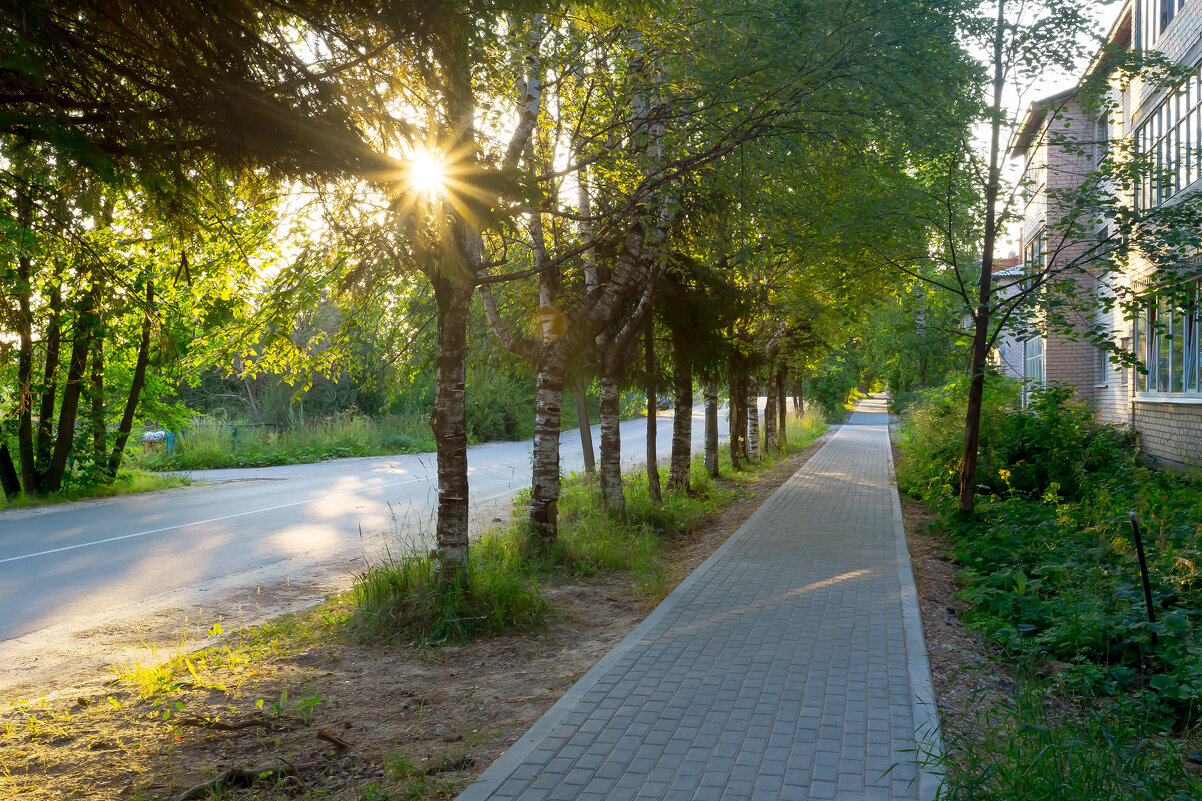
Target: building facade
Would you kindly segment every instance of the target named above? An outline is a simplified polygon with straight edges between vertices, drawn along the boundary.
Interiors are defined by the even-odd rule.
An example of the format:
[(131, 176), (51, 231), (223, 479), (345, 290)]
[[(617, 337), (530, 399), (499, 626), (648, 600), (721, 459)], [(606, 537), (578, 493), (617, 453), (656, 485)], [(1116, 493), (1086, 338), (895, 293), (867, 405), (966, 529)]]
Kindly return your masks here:
[[(1072, 324), (1078, 335), (1069, 337), (1050, 331), (1024, 340), (1024, 378), (1032, 382), (1057, 381), (1074, 386), (1079, 396), (1093, 403), (1101, 420), (1133, 426), (1146, 453), (1169, 467), (1202, 466), (1202, 357), (1198, 278), (1177, 273), (1170, 283), (1163, 280), (1133, 251), (1121, 275), (1088, 268), (1090, 254), (1112, 235), (1101, 222), (1092, 232), (1076, 225), (1072, 235), (1064, 235), (1063, 215), (1071, 213), (1059, 190), (1072, 190), (1088, 180), (1102, 158), (1135, 150), (1153, 164), (1149, 174), (1125, 200), (1137, 213), (1170, 204), (1202, 189), (1202, 5), (1201, 0), (1127, 0), (1108, 36), (1111, 47), (1152, 49), (1193, 70), (1191, 75), (1174, 90), (1137, 81), (1110, 80), (1110, 110), (1103, 118), (1077, 101), (1076, 88), (1032, 104), (1011, 147), (1011, 155), (1025, 164), (1024, 270), (1054, 269), (1060, 261), (1085, 266), (1071, 271), (1076, 292), (1138, 297), (1138, 308), (1082, 309)], [(1086, 332), (1098, 332), (1119, 349), (1134, 354), (1143, 369), (1121, 366), (1110, 359), (1107, 350), (1091, 343)], [(1105, 70), (1105, 56), (1100, 54), (1089, 71)]]

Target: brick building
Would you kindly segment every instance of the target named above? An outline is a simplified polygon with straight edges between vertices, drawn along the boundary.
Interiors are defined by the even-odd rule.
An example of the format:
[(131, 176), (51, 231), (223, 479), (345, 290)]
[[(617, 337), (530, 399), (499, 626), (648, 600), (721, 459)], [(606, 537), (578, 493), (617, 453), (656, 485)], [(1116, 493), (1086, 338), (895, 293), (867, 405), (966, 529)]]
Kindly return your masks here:
[[(1001, 374), (1021, 379), (1025, 376), (1025, 342), (1021, 340), (1011, 331), (1003, 330), (998, 338), (990, 355), (990, 362)], [(1023, 257), (1012, 253), (1008, 258), (995, 258), (993, 268), (993, 290), (996, 295), (1003, 297), (1009, 296), (1021, 282)]]
[[(1071, 190), (1086, 180), (1101, 158), (1123, 151), (1114, 144), (1126, 141), (1156, 161), (1155, 179), (1145, 180), (1127, 201), (1136, 209), (1152, 209), (1202, 187), (1202, 26), (1202, 0), (1127, 0), (1110, 31), (1109, 42), (1114, 47), (1155, 49), (1177, 62), (1194, 67), (1193, 75), (1176, 91), (1134, 80), (1125, 86), (1115, 79), (1109, 83), (1113, 110), (1102, 119), (1078, 102), (1076, 87), (1032, 104), (1011, 146), (1011, 156), (1025, 163), (1026, 206), (1022, 236), (1025, 270), (1054, 267), (1059, 263), (1088, 263), (1093, 248), (1113, 234), (1103, 226), (1087, 232), (1077, 226), (1071, 239), (1061, 232), (1065, 203), (1057, 198), (1057, 190)], [(1080, 396), (1090, 401), (1104, 420), (1134, 427), (1145, 453), (1170, 466), (1202, 466), (1202, 350), (1199, 346), (1198, 278), (1166, 284), (1135, 254), (1120, 276), (1073, 270), (1077, 291), (1097, 294), (1118, 291), (1138, 295), (1141, 307), (1135, 315), (1121, 309), (1081, 311), (1071, 325), (1079, 331), (1103, 331), (1115, 345), (1136, 355), (1146, 372), (1111, 364), (1106, 352), (1083, 338), (1068, 338), (1048, 330), (1023, 342), (1023, 376), (1031, 382), (1056, 381), (1073, 385)], [(1101, 53), (1086, 75), (1106, 67)]]

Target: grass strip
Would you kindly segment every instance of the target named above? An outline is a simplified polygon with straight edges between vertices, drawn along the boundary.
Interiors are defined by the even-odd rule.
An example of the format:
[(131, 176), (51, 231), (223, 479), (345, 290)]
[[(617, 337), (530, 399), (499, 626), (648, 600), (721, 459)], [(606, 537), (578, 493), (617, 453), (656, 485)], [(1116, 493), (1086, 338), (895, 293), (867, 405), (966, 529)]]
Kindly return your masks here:
[(8, 501), (0, 493), (0, 509), (22, 508), (148, 492), (191, 484), (190, 479), (178, 475), (157, 473), (142, 469), (133, 468), (120, 470), (117, 477), (111, 484), (101, 484), (78, 487), (68, 487), (58, 492), (32, 496), (22, 493)]
[[(456, 587), (445, 593), (437, 592), (434, 561), (426, 551), (389, 552), (359, 575), (352, 593), (356, 610), (352, 622), (359, 635), (431, 644), (537, 625), (545, 620), (550, 610), (539, 588), (547, 584), (612, 571), (630, 572), (639, 590), (655, 601), (668, 592), (668, 571), (662, 554), (666, 536), (694, 531), (707, 517), (735, 501), (739, 486), (772, 467), (780, 457), (802, 450), (828, 427), (817, 413), (792, 420), (788, 445), (782, 454), (764, 456), (741, 473), (723, 473), (724, 481), (713, 481), (706, 472), (700, 456), (692, 460), (689, 492), (664, 491), (660, 502), (650, 498), (645, 468), (632, 471), (625, 476), (626, 509), (620, 511), (603, 508), (596, 477), (576, 473), (564, 479), (559, 504), (559, 539), (549, 547), (536, 544), (523, 513), (528, 492), (517, 497), (514, 519), (489, 531), (471, 544), (470, 556), (471, 589)], [(661, 469), (661, 485), (666, 486), (666, 467)]]

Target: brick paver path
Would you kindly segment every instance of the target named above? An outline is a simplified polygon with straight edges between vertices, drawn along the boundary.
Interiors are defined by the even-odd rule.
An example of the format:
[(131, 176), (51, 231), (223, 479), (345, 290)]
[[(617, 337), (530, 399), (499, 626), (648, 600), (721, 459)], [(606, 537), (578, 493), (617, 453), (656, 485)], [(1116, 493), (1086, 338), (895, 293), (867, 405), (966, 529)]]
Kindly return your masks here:
[(937, 726), (930, 715), (930, 680), (892, 473), (884, 400), (868, 398), (844, 426), (636, 630), (601, 660), (521, 739), (460, 796), (460, 800), (727, 799), (925, 799), (933, 796), (937, 777), (916, 770), (916, 738), (937, 744)]

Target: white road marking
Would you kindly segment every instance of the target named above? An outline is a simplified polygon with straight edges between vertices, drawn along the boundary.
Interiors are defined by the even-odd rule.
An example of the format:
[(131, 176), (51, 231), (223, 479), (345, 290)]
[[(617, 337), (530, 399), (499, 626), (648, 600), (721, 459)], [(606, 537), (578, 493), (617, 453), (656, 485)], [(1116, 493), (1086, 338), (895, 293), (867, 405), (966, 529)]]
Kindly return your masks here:
[(294, 502), (196, 521), (137, 532), (16, 556), (0, 559), (0, 564), (12, 562), (134, 538), (194, 526), (201, 525), (322, 501), (338, 497), (361, 494), (398, 486), (417, 483), (427, 483), (429, 479), (414, 479), (409, 481), (396, 482), (357, 490), (335, 493)]
[[(398, 486), (419, 483), (429, 483), (430, 479), (424, 478), (392, 483), (357, 490), (337, 493), (289, 503), (196, 521), (137, 532), (40, 551), (6, 558), (0, 558), (0, 564), (8, 563), (130, 539), (173, 530), (212, 523), (326, 500), (332, 498), (365, 493)], [(515, 466), (516, 462), (479, 468), (475, 470)], [(637, 433), (620, 438), (624, 440), (645, 436), (645, 433)], [(670, 420), (658, 420), (657, 423), (670, 423)]]

